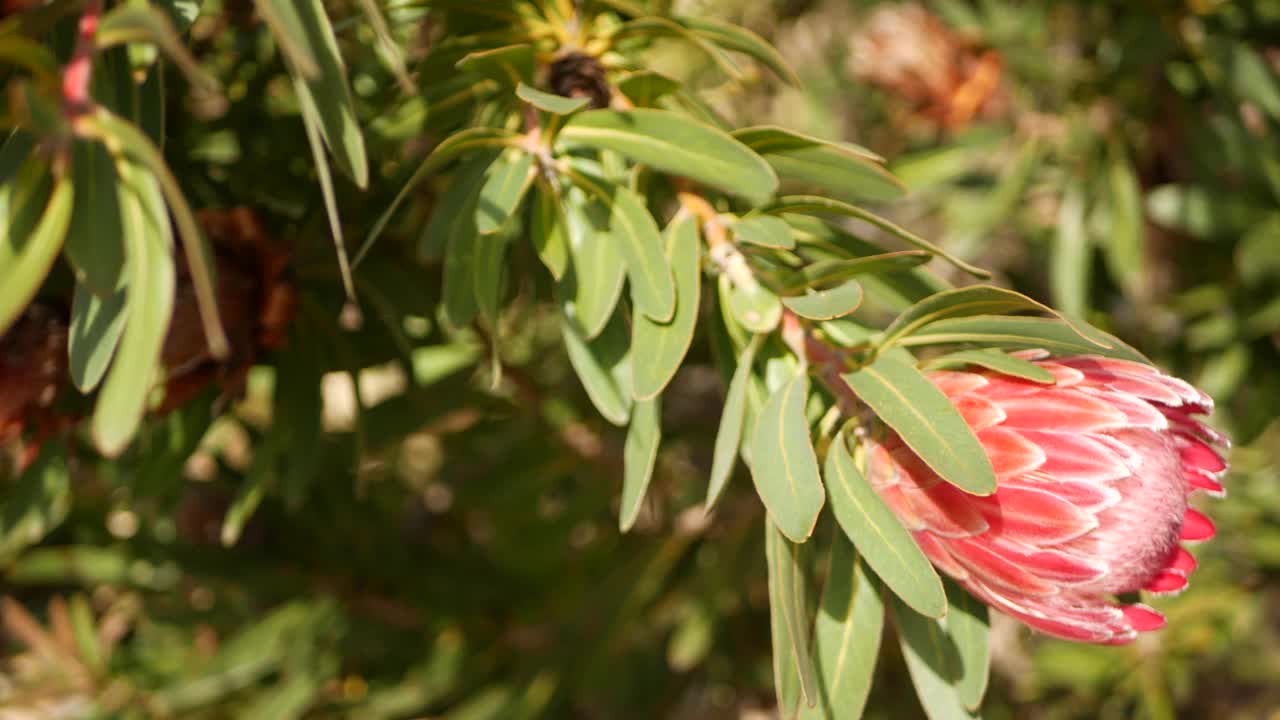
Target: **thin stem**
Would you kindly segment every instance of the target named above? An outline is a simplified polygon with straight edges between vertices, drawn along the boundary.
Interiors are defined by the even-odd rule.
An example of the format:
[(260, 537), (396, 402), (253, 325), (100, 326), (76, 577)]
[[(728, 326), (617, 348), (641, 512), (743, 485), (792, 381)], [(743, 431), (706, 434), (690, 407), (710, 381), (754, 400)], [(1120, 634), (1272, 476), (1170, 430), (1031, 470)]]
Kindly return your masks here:
[(89, 88), (91, 81), (96, 32), (103, 8), (103, 0), (87, 0), (82, 14), (78, 22), (76, 43), (72, 57), (64, 70), (63, 81), (63, 92), (64, 110), (68, 117), (74, 117), (88, 111), (92, 105)]

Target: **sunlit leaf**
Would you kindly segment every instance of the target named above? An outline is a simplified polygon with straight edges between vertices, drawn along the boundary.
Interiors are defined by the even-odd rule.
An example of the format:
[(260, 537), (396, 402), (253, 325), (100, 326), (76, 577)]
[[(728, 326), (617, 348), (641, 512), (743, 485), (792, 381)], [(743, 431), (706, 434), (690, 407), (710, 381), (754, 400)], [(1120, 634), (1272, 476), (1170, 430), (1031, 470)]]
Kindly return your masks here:
[(805, 414), (809, 386), (807, 375), (799, 374), (777, 389), (770, 397), (757, 420), (752, 439), (752, 475), (758, 492), (772, 521), (785, 536), (798, 544), (804, 542), (812, 532), (825, 500), (825, 494)]
[(970, 493), (987, 496), (995, 491), (996, 481), (992, 467), (982, 446), (958, 410), (944, 394), (918, 371), (913, 364), (894, 353), (885, 353), (871, 364), (842, 376), (853, 390), (925, 463), (945, 480)]
[(620, 314), (616, 313), (597, 338), (589, 340), (582, 335), (572, 322), (560, 322), (561, 330), (569, 359), (591, 402), (605, 419), (619, 427), (627, 423), (631, 412), (631, 361), (628, 336)]
[(988, 369), (1006, 375), (1039, 383), (1050, 384), (1054, 383), (1055, 379), (1052, 373), (1029, 361), (1014, 357), (995, 349), (984, 349), (980, 350), (963, 350), (932, 358), (925, 363), (924, 367), (935, 369), (959, 368), (972, 365)]
[(846, 143), (825, 141), (775, 126), (758, 126), (735, 131), (732, 135), (764, 157), (781, 177), (824, 190), (849, 201), (887, 201), (902, 197), (906, 192), (901, 183), (882, 166), (883, 159), (861, 147)]
[(784, 297), (781, 302), (793, 312), (802, 317), (814, 320), (828, 320), (848, 315), (858, 308), (862, 300), (862, 287), (856, 280), (849, 280), (844, 283), (831, 289), (813, 292), (802, 296)]
[(125, 289), (121, 288), (105, 298), (98, 296), (83, 284), (77, 284), (74, 292), (68, 345), (72, 381), (81, 392), (86, 393), (94, 389), (104, 375), (117, 346), (125, 318), (126, 296)]
[(705, 507), (708, 512), (713, 508), (727, 485), (735, 465), (743, 438), (748, 386), (753, 370), (754, 358), (764, 335), (755, 335), (742, 351), (728, 387), (713, 449), (713, 460)]
[(48, 167), (39, 159), (33, 156), (26, 161), (15, 176), (0, 184), (0, 289), (0, 336), (17, 319), (42, 284), (61, 249), (69, 223), (74, 199), (73, 183), (69, 177), (51, 177)]
[(642, 400), (654, 397), (664, 389), (680, 366), (692, 342), (698, 314), (701, 287), (700, 246), (696, 220), (692, 216), (682, 215), (674, 219), (666, 231), (667, 260), (672, 267), (676, 286), (676, 306), (674, 315), (669, 322), (661, 323), (642, 313), (633, 317), (632, 332), (632, 345), (635, 358), (633, 373), (633, 393), (636, 399)]
[[(781, 530), (771, 522), (765, 522), (766, 537), (765, 544), (768, 570), (771, 625), (775, 642), (773, 649), (775, 678), (780, 707), (784, 716), (790, 716), (798, 705), (813, 707), (816, 703), (818, 694), (817, 679), (809, 644), (810, 624), (808, 618), (808, 590), (800, 557), (801, 547), (789, 541)], [(788, 676), (795, 672), (799, 686), (791, 688)]]
[(945, 632), (938, 621), (918, 614), (894, 598), (894, 616), (899, 632), (900, 645), (911, 678), (928, 720), (967, 720), (975, 716), (965, 707), (957, 684), (960, 680), (962, 659), (954, 642)]
[(568, 115), (582, 109), (590, 102), (590, 98), (584, 97), (566, 97), (546, 92), (520, 82), (516, 89), (516, 96), (533, 106), (543, 111), (559, 115)]
[(736, 240), (763, 247), (786, 249), (792, 249), (796, 246), (790, 228), (785, 221), (775, 217), (764, 215), (753, 215), (734, 222), (731, 227), (734, 233)]
[[(1065, 321), (1054, 318), (979, 315), (941, 320), (933, 323), (898, 342), (903, 346), (917, 346), (956, 343), (973, 343), (1019, 349), (1041, 348), (1060, 355), (1079, 354), (1094, 354), (1149, 363), (1145, 356), (1113, 336), (1078, 322), (1069, 325)], [(1106, 342), (1107, 348), (1094, 342)], [(1091, 338), (1086, 341), (1081, 334)]]
[(624, 472), (621, 505), (619, 513), (619, 527), (624, 532), (630, 530), (637, 518), (653, 473), (659, 444), (661, 440), (660, 415), (660, 398), (655, 397), (645, 400), (638, 400), (633, 404), (624, 447)]

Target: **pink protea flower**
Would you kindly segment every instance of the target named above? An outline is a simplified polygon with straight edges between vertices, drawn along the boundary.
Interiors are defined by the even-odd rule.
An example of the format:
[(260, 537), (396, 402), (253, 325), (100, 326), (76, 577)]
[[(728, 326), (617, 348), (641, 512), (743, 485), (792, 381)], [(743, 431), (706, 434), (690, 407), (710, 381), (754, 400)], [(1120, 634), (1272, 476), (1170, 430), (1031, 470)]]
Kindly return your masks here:
[(1197, 491), (1223, 495), (1218, 479), (1227, 467), (1217, 449), (1228, 445), (1224, 437), (1191, 416), (1212, 412), (1212, 399), (1186, 383), (1140, 363), (1097, 357), (1047, 359), (1047, 352), (1021, 353), (1055, 376), (1055, 384), (1040, 384), (986, 371), (931, 373), (931, 380), (954, 402), (985, 448), (997, 476), (997, 492), (985, 498), (968, 494), (943, 481), (895, 436), (869, 446), (868, 479), (911, 532), (929, 560), (981, 600), (1047, 634), (1078, 641), (1118, 644), (1164, 626), (1166, 618), (1146, 605), (1117, 603), (1113, 596), (1142, 589), (1159, 594), (1182, 591), (1197, 562), (1179, 543), (1211, 539), (1216, 530), (1208, 518), (1188, 505), (1187, 496)]

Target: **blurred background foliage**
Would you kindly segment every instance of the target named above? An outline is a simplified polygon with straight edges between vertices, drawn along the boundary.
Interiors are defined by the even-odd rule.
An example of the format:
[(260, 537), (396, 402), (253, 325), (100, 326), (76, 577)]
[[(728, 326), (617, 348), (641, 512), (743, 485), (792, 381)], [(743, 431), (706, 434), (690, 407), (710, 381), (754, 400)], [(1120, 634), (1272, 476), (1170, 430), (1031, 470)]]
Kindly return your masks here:
[[(41, 494), (43, 515), (0, 518), (6, 639), (0, 717), (137, 717), (768, 718), (774, 705), (760, 503), (741, 469), (712, 518), (701, 511), (724, 384), (705, 337), (698, 337), (663, 406), (664, 442), (646, 505), (630, 535), (616, 530), (623, 434), (596, 416), (561, 350), (557, 310), (531, 300), (547, 288), (514, 288), (496, 351), (489, 335), (440, 323), (435, 269), (413, 260), (413, 245), (446, 183), (423, 183), (404, 217), (355, 271), (363, 322), (334, 326), (345, 305), (312, 158), (287, 71), (248, 2), (210, 0), (189, 32), (192, 54), (225, 88), (225, 97), (206, 94), (170, 73), (165, 155), (194, 208), (253, 207), (266, 233), (289, 244), (300, 301), (287, 345), (249, 372), (244, 398), (210, 426), (212, 391), (148, 425), (121, 459), (36, 464), (25, 492)], [(1089, 319), (1210, 392), (1219, 403), (1214, 422), (1235, 439), (1227, 499), (1210, 503), (1220, 537), (1196, 552), (1202, 566), (1186, 594), (1159, 603), (1169, 628), (1117, 649), (1049, 641), (995, 618), (988, 718), (1269, 718), (1280, 712), (1280, 159), (1280, 2), (935, 2), (922, 5), (831, 0), (679, 0), (679, 12), (737, 22), (772, 40), (803, 81), (793, 88), (747, 62), (734, 83), (685, 42), (658, 39), (643, 49), (648, 66), (701, 89), (709, 108), (737, 125), (768, 123), (858, 143), (883, 155), (911, 192), (877, 210), (997, 275), (999, 282)], [(421, 95), (404, 96), (383, 45), (353, 2), (330, 3), (374, 177), (367, 192), (335, 175), (344, 222), (367, 229), (441, 133), (463, 121), (447, 112), (462, 87), (424, 82)], [(885, 642), (867, 717), (920, 717), (896, 643)], [(434, 22), (422, 3), (386, 3), (387, 19), (422, 78), (432, 78)], [(512, 263), (537, 263), (525, 250)]]

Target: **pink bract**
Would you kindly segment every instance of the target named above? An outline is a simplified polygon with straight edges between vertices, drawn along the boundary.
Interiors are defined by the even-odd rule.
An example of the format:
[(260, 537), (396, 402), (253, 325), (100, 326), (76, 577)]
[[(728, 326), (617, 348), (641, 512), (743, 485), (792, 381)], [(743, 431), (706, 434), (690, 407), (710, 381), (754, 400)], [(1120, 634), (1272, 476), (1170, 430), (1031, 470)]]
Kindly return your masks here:
[(1138, 362), (1088, 356), (1047, 359), (1045, 352), (1020, 353), (1051, 373), (1057, 382), (1045, 385), (987, 371), (937, 371), (929, 376), (958, 408), (986, 450), (997, 476), (997, 492), (986, 497), (967, 494), (941, 479), (894, 434), (868, 447), (868, 479), (909, 530), (932, 563), (985, 603), (1045, 633), (1070, 640), (1114, 644), (1132, 641), (1139, 632), (1162, 628), (1166, 618), (1146, 605), (1117, 603), (1115, 595), (1141, 590), (1163, 595), (1183, 590), (1196, 563), (1181, 543), (1208, 540), (1216, 532), (1210, 520), (1188, 504), (1188, 497), (1199, 490), (1220, 497), (1226, 438), (1193, 417), (1212, 412), (1212, 399), (1187, 383)]

